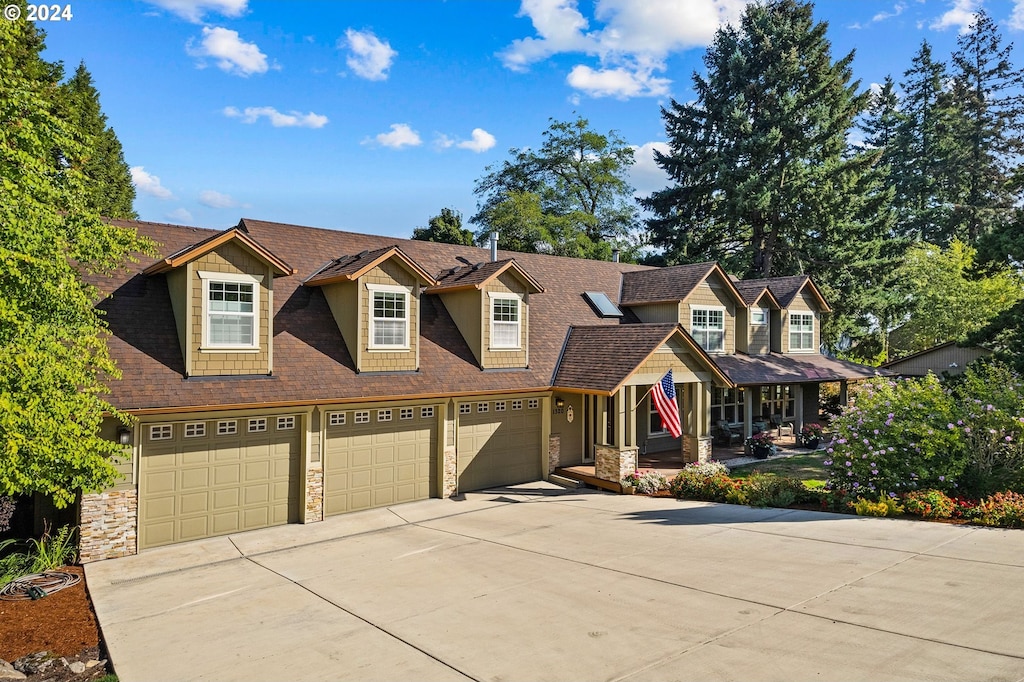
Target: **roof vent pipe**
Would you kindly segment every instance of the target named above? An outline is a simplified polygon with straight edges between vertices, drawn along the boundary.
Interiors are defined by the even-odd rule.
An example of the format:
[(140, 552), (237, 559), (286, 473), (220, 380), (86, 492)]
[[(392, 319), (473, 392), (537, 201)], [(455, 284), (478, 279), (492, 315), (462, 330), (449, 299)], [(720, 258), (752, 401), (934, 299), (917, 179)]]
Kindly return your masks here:
[(496, 262), (498, 259), (497, 255), (499, 234), (497, 230), (490, 232), (490, 258), (491, 262)]
[(612, 250), (612, 262), (618, 263), (620, 260), (620, 250), (617, 248)]

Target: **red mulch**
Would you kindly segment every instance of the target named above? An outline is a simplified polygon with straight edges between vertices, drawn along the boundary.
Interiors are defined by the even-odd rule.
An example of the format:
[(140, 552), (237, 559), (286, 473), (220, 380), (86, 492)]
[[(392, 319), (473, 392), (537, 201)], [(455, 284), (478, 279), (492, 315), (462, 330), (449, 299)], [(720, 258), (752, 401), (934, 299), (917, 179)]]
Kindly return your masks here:
[(23, 656), (41, 651), (48, 651), (55, 656), (76, 657), (85, 649), (98, 649), (100, 644), (99, 629), (86, 588), (83, 568), (74, 566), (60, 569), (83, 576), (82, 582), (35, 601), (0, 601), (0, 659), (12, 662)]

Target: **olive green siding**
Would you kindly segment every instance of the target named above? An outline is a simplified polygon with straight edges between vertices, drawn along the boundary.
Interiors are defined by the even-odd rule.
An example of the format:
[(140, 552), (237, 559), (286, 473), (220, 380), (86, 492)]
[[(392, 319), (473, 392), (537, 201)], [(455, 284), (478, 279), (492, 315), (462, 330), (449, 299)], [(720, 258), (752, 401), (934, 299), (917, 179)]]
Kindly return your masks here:
[(361, 356), (361, 345), (359, 341), (359, 317), (357, 313), (359, 302), (358, 284), (354, 282), (339, 282), (320, 287), (338, 326), (353, 362), (358, 368)]
[(692, 332), (692, 309), (702, 307), (725, 308), (724, 321), (724, 354), (734, 354), (736, 350), (736, 304), (729, 292), (721, 282), (717, 274), (710, 277), (695, 288), (693, 292), (685, 299), (680, 307), (682, 319), (680, 321), (688, 332)]
[(913, 376), (922, 376), (930, 372), (940, 375), (947, 373), (954, 376), (963, 373), (967, 365), (980, 357), (990, 356), (991, 351), (976, 346), (960, 347), (953, 345), (946, 345), (890, 364), (886, 367), (901, 374)]
[[(752, 355), (761, 354), (765, 354), (769, 352), (771, 339), (771, 322), (773, 318), (772, 311), (769, 311), (768, 319), (770, 324), (759, 325), (743, 324), (749, 329), (748, 336), (748, 342), (746, 352)], [(748, 321), (750, 318), (749, 310), (743, 309), (743, 315)], [(737, 328), (740, 329), (740, 315), (737, 315)]]
[(750, 315), (747, 308), (741, 306), (736, 309), (735, 327), (737, 331), (736, 336), (736, 352), (747, 353), (753, 338), (754, 331), (753, 327), (749, 324)]
[[(271, 372), (272, 312), (272, 271), (269, 264), (236, 243), (227, 243), (187, 264), (189, 278), (191, 285), (191, 309), (189, 354), (192, 359), (188, 372), (189, 376), (205, 376), (267, 374)], [(261, 276), (263, 280), (259, 283), (258, 330), (259, 347), (257, 351), (238, 352), (202, 349), (203, 329), (205, 322), (203, 318), (203, 283), (199, 276), (200, 271)]]
[(190, 346), (187, 340), (192, 337), (189, 327), (189, 317), (186, 313), (189, 299), (189, 289), (188, 267), (168, 271), (165, 276), (179, 339), (179, 345), (187, 368), (191, 365), (191, 358), (189, 354)]
[(668, 302), (666, 303), (659, 303), (642, 305), (630, 306), (630, 308), (643, 323), (678, 323), (680, 320), (680, 306), (679, 302)]
[[(529, 324), (527, 288), (512, 274), (506, 271), (486, 285), (481, 293), (482, 317), (485, 322), (483, 326), (483, 347), (482, 368), (487, 369), (522, 368), (528, 366), (528, 332)], [(490, 348), (491, 330), (491, 294), (514, 294), (520, 297), (520, 346), (518, 350), (494, 350)]]
[[(396, 371), (414, 371), (418, 369), (419, 309), (419, 285), (418, 278), (392, 259), (382, 263), (358, 279), (359, 311), (359, 358), (357, 362), (357, 370), (363, 372)], [(373, 307), (371, 291), (367, 288), (368, 284), (400, 286), (410, 289), (408, 317), (408, 350), (376, 350), (370, 348), (371, 320)]]
[(781, 318), (781, 352), (790, 354), (789, 311), (814, 313), (814, 338), (811, 350), (791, 351), (798, 354), (817, 353), (820, 346), (820, 321), (819, 308), (816, 300), (805, 288), (800, 294), (796, 296), (788, 308), (782, 311)]
[(677, 384), (696, 380), (706, 375), (706, 369), (678, 340), (673, 338), (666, 344), (661, 347), (637, 368), (628, 383), (632, 385), (656, 382), (671, 369), (673, 373), (673, 378)]
[[(578, 394), (565, 394), (555, 393), (552, 402), (551, 427), (551, 436), (558, 436), (560, 441), (559, 466), (571, 466), (583, 463), (584, 445), (584, 404), (585, 396)], [(555, 408), (556, 399), (563, 399), (565, 404), (562, 408)], [(567, 421), (571, 410), (573, 422)]]
[(483, 341), (482, 320), (487, 319), (482, 316), (481, 292), (475, 289), (440, 294), (442, 302), (476, 359), (478, 364), (482, 364), (482, 347)]
[(782, 353), (783, 322), (784, 311), (775, 309), (770, 310), (770, 327), (769, 331), (770, 343), (770, 348), (771, 352)]

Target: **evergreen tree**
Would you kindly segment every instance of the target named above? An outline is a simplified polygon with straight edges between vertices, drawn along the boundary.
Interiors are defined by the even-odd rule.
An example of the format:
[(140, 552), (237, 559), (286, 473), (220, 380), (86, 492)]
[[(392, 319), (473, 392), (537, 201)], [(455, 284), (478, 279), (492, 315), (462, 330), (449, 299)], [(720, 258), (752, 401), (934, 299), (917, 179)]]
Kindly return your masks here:
[(475, 242), (472, 231), (462, 228), (462, 217), (461, 213), (446, 207), (437, 215), (429, 219), (427, 227), (418, 227), (414, 229), (412, 239), (424, 241), (454, 244), (471, 245)]
[(112, 218), (135, 219), (137, 215), (133, 208), (135, 190), (128, 165), (125, 161), (121, 145), (113, 129), (107, 125), (107, 118), (102, 112), (99, 101), (99, 94), (85, 65), (81, 63), (72, 78), (60, 86), (59, 115), (66, 120), (84, 150), (82, 156), (72, 162), (83, 174), (87, 180), (87, 201), (89, 208), (106, 217)]
[(697, 98), (693, 104), (672, 103), (663, 113), (671, 152), (655, 156), (674, 184), (641, 202), (655, 214), (649, 223), (653, 245), (664, 247), (669, 263), (717, 259), (730, 271), (745, 276), (764, 277), (808, 273), (822, 285), (836, 309), (825, 330), (826, 342), (835, 348), (841, 337), (863, 336), (892, 274), (901, 249), (889, 239), (892, 230), (891, 193), (885, 187), (884, 174), (876, 167), (882, 152), (870, 149), (847, 155), (846, 135), (868, 104), (869, 92), (858, 93), (859, 82), (851, 82), (853, 52), (833, 63), (825, 23), (814, 23), (811, 3), (792, 0), (748, 5), (739, 25), (721, 28), (704, 58), (708, 76), (693, 75)]
[(1024, 151), (1024, 69), (1015, 67), (1011, 57), (1012, 43), (1004, 46), (996, 23), (981, 9), (967, 32), (960, 36), (953, 58), (953, 77), (952, 100), (959, 111), (952, 129), (954, 146), (960, 153), (951, 165), (958, 178), (957, 204), (953, 212), (951, 232), (973, 244), (983, 235), (1012, 221), (1014, 208), (1022, 198), (1019, 186), (1014, 186), (1010, 181)]

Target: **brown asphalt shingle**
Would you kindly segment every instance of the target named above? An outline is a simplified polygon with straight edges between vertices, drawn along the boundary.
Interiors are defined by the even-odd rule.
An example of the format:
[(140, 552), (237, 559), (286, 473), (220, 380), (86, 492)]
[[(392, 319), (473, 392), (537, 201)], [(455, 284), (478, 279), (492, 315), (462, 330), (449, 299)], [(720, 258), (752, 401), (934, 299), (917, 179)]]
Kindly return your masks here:
[(714, 356), (714, 361), (736, 385), (787, 384), (807, 382), (836, 381), (842, 379), (865, 379), (877, 376), (891, 376), (892, 372), (829, 357), (815, 353), (809, 353), (805, 355), (785, 355), (777, 353), (762, 355), (749, 355), (738, 353), (734, 355), (724, 355)]
[(626, 305), (651, 302), (660, 302), (685, 299), (716, 267), (716, 262), (707, 262), (636, 271), (625, 273), (622, 279), (622, 303)]
[(574, 327), (570, 329), (553, 384), (561, 388), (610, 393), (635, 371), (638, 366), (679, 328), (677, 324), (630, 324), (617, 326), (592, 326)]

